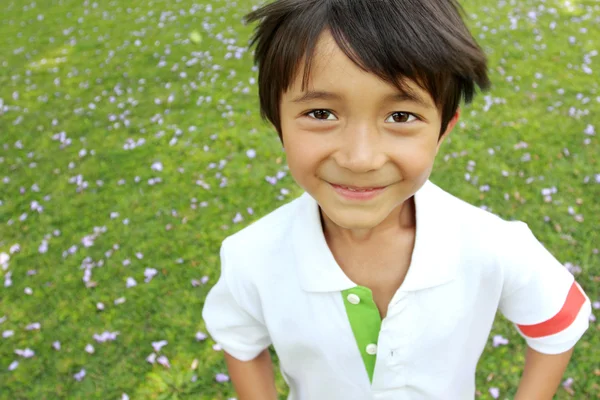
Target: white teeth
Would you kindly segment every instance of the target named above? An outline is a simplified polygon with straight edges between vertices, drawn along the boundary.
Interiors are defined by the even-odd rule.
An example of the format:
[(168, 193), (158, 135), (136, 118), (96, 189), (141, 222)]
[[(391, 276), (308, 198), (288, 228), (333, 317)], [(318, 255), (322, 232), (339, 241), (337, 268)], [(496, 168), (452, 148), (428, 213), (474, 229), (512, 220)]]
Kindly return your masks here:
[(343, 188), (350, 191), (357, 192), (365, 192), (372, 191), (372, 189), (355, 189), (347, 187), (340, 186)]

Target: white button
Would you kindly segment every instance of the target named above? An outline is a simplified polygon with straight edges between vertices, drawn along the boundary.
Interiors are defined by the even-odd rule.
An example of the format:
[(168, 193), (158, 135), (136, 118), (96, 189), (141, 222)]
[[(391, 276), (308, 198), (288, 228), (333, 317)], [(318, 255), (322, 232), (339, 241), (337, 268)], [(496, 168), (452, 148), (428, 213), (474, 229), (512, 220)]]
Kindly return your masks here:
[(360, 298), (358, 295), (354, 294), (349, 294), (347, 297), (347, 299), (350, 303), (355, 305), (360, 303)]
[(373, 355), (377, 354), (377, 345), (375, 344), (368, 344), (366, 348), (366, 352), (371, 355)]

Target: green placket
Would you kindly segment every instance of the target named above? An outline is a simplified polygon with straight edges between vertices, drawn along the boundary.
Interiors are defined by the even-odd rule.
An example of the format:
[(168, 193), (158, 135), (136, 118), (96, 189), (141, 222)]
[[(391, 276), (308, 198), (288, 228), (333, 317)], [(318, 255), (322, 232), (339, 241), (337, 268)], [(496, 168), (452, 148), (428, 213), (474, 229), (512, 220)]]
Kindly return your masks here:
[(377, 345), (381, 324), (381, 317), (378, 309), (373, 299), (372, 292), (368, 287), (357, 286), (356, 287), (342, 291), (343, 300), (349, 321), (359, 350), (371, 384), (376, 362)]

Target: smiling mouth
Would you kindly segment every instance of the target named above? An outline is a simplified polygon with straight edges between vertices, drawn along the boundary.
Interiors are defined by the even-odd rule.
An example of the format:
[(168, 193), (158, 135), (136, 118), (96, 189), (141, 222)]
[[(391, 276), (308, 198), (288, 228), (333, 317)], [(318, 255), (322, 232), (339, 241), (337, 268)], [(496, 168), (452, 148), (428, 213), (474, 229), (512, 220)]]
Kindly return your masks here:
[(359, 187), (342, 185), (334, 184), (332, 183), (333, 186), (337, 187), (354, 192), (367, 192), (379, 190), (383, 189), (387, 186), (369, 187)]

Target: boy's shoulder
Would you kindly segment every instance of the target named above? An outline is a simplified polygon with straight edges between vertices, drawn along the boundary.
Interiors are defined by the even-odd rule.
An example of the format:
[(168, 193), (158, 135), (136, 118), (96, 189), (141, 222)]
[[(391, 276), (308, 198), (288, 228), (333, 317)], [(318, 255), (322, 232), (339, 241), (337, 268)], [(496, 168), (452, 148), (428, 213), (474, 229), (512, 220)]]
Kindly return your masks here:
[(449, 192), (437, 185), (430, 182), (427, 187), (428, 191), (426, 200), (436, 204), (447, 216), (452, 223), (456, 219), (462, 219), (475, 225), (486, 224), (494, 224), (506, 222), (512, 222), (504, 219), (490, 211), (486, 208), (478, 207)]
[(429, 187), (430, 191), (426, 197), (428, 201), (432, 201), (432, 207), (438, 208), (441, 212), (441, 218), (448, 227), (455, 227), (457, 232), (462, 232), (456, 239), (461, 238), (470, 242), (476, 241), (483, 245), (486, 242), (491, 245), (497, 244), (496, 240), (500, 238), (509, 238), (513, 235), (527, 229), (527, 224), (522, 221), (516, 220), (509, 220), (496, 214), (485, 207), (479, 207), (464, 200), (432, 183)]

